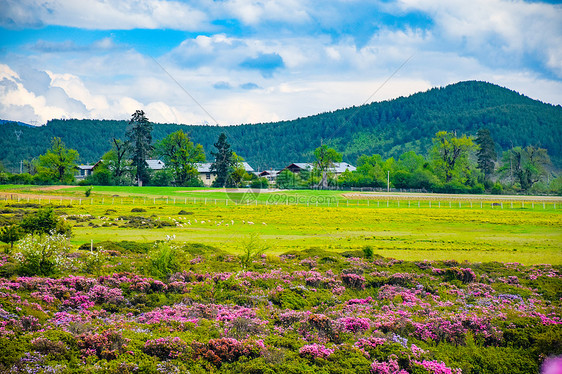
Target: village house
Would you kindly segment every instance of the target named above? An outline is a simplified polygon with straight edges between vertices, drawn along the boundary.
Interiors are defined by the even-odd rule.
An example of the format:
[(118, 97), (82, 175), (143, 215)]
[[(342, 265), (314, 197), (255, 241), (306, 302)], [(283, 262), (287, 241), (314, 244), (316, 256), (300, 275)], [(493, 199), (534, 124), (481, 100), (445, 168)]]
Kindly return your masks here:
[[(211, 171), (211, 167), (212, 163), (197, 163), (196, 166), (200, 179), (203, 183), (207, 187), (211, 186), (213, 182), (216, 178), (216, 173), (213, 171)], [(254, 173), (254, 169), (246, 162), (242, 162), (244, 169), (247, 173)]]
[[(356, 170), (356, 167), (348, 163), (344, 162), (333, 163), (333, 167), (329, 169), (329, 172), (333, 174), (337, 177), (346, 171), (350, 171), (351, 172)], [(297, 174), (304, 170), (311, 171), (315, 168), (313, 163), (292, 163), (280, 171), (287, 170)]]
[(92, 175), (93, 174), (93, 170), (95, 165), (79, 165), (75, 167), (75, 174), (74, 176), (77, 181), (83, 180)]
[(258, 173), (257, 174), (258, 177), (261, 178), (265, 178), (267, 179), (269, 183), (274, 183), (280, 171), (278, 170), (265, 170)]

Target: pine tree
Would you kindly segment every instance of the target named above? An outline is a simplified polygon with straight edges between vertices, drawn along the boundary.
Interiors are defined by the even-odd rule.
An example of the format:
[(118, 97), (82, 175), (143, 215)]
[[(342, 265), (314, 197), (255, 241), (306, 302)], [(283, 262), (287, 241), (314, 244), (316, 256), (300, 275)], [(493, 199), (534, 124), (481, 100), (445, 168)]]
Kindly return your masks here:
[(494, 172), (494, 168), (495, 166), (494, 161), (496, 160), (497, 156), (495, 148), (495, 143), (488, 129), (478, 129), (477, 136), (475, 141), (478, 145), (477, 155), (478, 161), (478, 167), (482, 172), (487, 180), (491, 177)]
[(217, 152), (211, 152), (211, 155), (215, 158), (215, 162), (211, 166), (211, 170), (215, 172), (217, 176), (214, 182), (213, 181), (213, 186), (218, 187), (223, 187), (227, 184), (230, 173), (232, 168), (235, 164), (232, 148), (231, 150), (230, 145), (226, 140), (227, 136), (223, 133), (221, 133), (216, 144), (215, 142), (214, 146), (217, 150)]
[(142, 186), (143, 182), (147, 182), (149, 178), (148, 165), (146, 164), (146, 160), (149, 156), (152, 149), (152, 137), (151, 133), (154, 128), (142, 110), (137, 110), (132, 116), (126, 133), (132, 148), (131, 152), (132, 156), (132, 163), (136, 168), (136, 177), (138, 185)]

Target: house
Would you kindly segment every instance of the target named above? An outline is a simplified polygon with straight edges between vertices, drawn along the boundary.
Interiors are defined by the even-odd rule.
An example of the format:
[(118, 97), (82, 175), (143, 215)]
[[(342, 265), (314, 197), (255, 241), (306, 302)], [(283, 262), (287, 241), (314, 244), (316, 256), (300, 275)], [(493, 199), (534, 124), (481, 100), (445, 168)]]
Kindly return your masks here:
[(258, 178), (266, 178), (270, 183), (275, 181), (280, 171), (278, 170), (264, 170), (264, 171), (257, 173)]
[(334, 163), (334, 167), (331, 170), (337, 177), (346, 171), (348, 171), (352, 172), (357, 170), (358, 169), (354, 166), (348, 163), (344, 162), (340, 162), (338, 163)]
[[(211, 186), (213, 182), (216, 178), (216, 173), (213, 171), (211, 171), (211, 167), (212, 163), (197, 163), (196, 167), (198, 171), (200, 180), (202, 181), (205, 186)], [(254, 169), (246, 162), (242, 162), (244, 169), (247, 173), (253, 173)]]
[[(333, 174), (337, 177), (346, 171), (355, 171), (356, 167), (348, 163), (344, 162), (340, 162), (336, 163), (333, 163), (333, 167), (329, 169), (329, 172)], [(288, 170), (294, 173), (299, 173), (304, 170), (311, 171), (315, 168), (313, 163), (293, 163), (286, 167), (281, 171)]]
[(213, 172), (211, 172), (211, 167), (212, 163), (198, 163), (197, 165), (196, 163), (197, 170), (199, 174), (199, 178), (203, 183), (206, 186), (211, 186), (213, 182), (216, 178), (216, 174)]
[[(163, 161), (155, 159), (148, 159), (150, 160), (145, 160), (146, 164), (147, 164), (149, 169), (157, 171), (165, 168), (165, 164)], [(92, 170), (94, 170), (99, 167), (103, 165), (103, 160), (99, 160), (97, 163), (92, 166)], [(130, 161), (128, 161), (123, 163), (123, 166), (129, 170), (131, 169), (130, 165)]]
[(148, 165), (149, 169), (157, 171), (160, 170), (164, 169), (165, 165), (165, 164), (163, 161), (155, 159), (148, 159), (150, 160), (145, 160), (146, 164)]
[(304, 170), (312, 171), (313, 167), (314, 169), (314, 164), (310, 163), (293, 163), (288, 166), (281, 170), (281, 171), (286, 170), (288, 170), (294, 173), (299, 173)]
[(93, 171), (94, 165), (78, 165), (77, 167), (76, 165), (75, 179), (79, 181), (85, 179), (93, 174)]

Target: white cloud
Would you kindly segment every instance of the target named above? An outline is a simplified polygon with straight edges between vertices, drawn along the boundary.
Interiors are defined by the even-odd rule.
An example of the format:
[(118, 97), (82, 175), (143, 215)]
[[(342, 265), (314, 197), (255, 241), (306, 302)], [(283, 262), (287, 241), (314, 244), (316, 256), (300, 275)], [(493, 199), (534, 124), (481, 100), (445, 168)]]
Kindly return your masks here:
[[(562, 103), (562, 18), (560, 6), (499, 0), (473, 1), (402, 0), (382, 5), (366, 0), (341, 0), (318, 6), (309, 1), (287, 0), (226, 0), (219, 2), (201, 0), (188, 3), (155, 0), (91, 1), (84, 6), (71, 0), (23, 1), (2, 0), (10, 9), (0, 17), (2, 24), (16, 26), (52, 24), (101, 29), (110, 28), (126, 29), (134, 27), (213, 30), (212, 20), (237, 20), (245, 29), (242, 37), (238, 31), (191, 36), (156, 61), (129, 46), (117, 45), (111, 36), (83, 46), (74, 41), (40, 41), (30, 44), (31, 55), (5, 54), (1, 59), (13, 68), (4, 82), (0, 97), (0, 118), (28, 120), (66, 117), (128, 119), (135, 110), (144, 108), (152, 122), (218, 123), (223, 124), (262, 122), (294, 118), (363, 103), (407, 58), (414, 56), (375, 96), (373, 100), (384, 100), (464, 80), (484, 80), (500, 84), (546, 102)], [(387, 14), (403, 18), (413, 13), (428, 15), (430, 22), (385, 25), (381, 23), (363, 29), (362, 41), (358, 42), (353, 25), (364, 26), (375, 13), (374, 4)]]
[(400, 0), (399, 3), (404, 10), (417, 10), (430, 14), (435, 25), (432, 30), (439, 35), (433, 48), (449, 48), (458, 52), (477, 56), (492, 67), (494, 62), (504, 65), (518, 63), (522, 65), (526, 59), (533, 59), (546, 66), (561, 79), (562, 77), (562, 6), (542, 3), (528, 3), (523, 1), (489, 0), (475, 0), (471, 1), (457, 0), (442, 1), (434, 0)]
[(53, 25), (92, 29), (126, 29), (143, 28), (147, 29), (170, 28), (181, 30), (196, 30), (206, 26), (208, 20), (206, 14), (182, 2), (176, 1), (146, 0), (94, 0), (86, 1), (64, 0), (2, 0), (1, 7), (3, 11), (0, 17), (0, 25), (11, 28), (34, 27), (46, 25)]
[(247, 24), (256, 25), (254, 24), (265, 23), (272, 21), (279, 21), (291, 23), (301, 23), (310, 21), (309, 10), (306, 4), (308, 1), (298, 0), (265, 0), (261, 1), (249, 0), (230, 0), (225, 2), (225, 6), (229, 12)]

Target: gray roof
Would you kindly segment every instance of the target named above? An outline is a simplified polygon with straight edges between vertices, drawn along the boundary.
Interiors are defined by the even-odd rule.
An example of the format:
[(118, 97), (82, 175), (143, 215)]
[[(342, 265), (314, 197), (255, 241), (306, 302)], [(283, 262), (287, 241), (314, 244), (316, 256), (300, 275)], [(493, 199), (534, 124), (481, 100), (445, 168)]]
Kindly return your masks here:
[(276, 170), (270, 169), (272, 170), (264, 170), (258, 173), (259, 176), (266, 176), (264, 175), (277, 176), (279, 174), (280, 170)]
[(291, 165), (296, 165), (298, 167), (302, 169), (307, 169), (312, 170), (314, 166), (314, 164), (312, 163), (294, 163)]
[[(210, 173), (211, 171), (211, 167), (212, 163), (197, 163), (196, 166), (199, 173)], [(251, 173), (249, 172), (254, 172), (254, 169), (246, 162), (242, 162), (244, 168), (246, 172)]]
[(197, 162), (196, 167), (199, 173), (210, 173), (211, 171), (211, 167), (212, 163), (198, 163)]
[(254, 169), (246, 162), (242, 162), (243, 165), (246, 172), (254, 172)]
[(95, 165), (78, 165), (76, 166), (78, 169), (85, 170), (92, 170), (94, 166)]
[(349, 170), (351, 172), (356, 170), (356, 167), (348, 163), (342, 162), (338, 163), (334, 163), (334, 168), (331, 169), (331, 171), (339, 174), (344, 172), (347, 170)]
[[(355, 171), (356, 167), (348, 163), (344, 162), (340, 162), (338, 163), (334, 163), (334, 166), (329, 170), (334, 173), (340, 174), (346, 171), (347, 170), (351, 171)], [(290, 166), (294, 165), (301, 169), (312, 170), (315, 166), (315, 164), (311, 163), (292, 163), (292, 164), (286, 167), (285, 169), (289, 168)]]
[(145, 161), (150, 169), (155, 170), (162, 170), (165, 166), (164, 162), (160, 160), (153, 159), (151, 160), (145, 160)]

